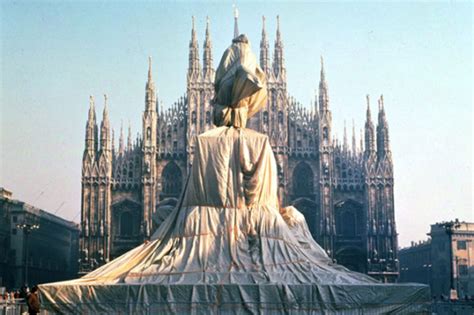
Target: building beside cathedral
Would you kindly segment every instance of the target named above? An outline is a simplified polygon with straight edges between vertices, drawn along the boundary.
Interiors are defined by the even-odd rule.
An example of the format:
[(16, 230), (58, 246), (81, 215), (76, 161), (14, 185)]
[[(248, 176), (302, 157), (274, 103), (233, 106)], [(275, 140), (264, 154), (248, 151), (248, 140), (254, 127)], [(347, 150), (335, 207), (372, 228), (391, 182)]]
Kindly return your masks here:
[[(388, 126), (382, 96), (378, 101), (378, 114), (377, 127), (373, 122), (368, 95), (365, 130), (359, 145), (353, 131), (351, 144), (345, 131), (341, 142), (333, 137), (331, 108), (324, 66), (322, 60), (318, 93), (310, 109), (305, 108), (288, 94), (283, 42), (278, 18), (272, 61), (264, 18), (260, 46), (260, 65), (267, 75), (268, 101), (266, 107), (249, 120), (248, 127), (268, 135), (277, 161), (281, 200), (283, 204), (294, 204), (305, 216), (314, 238), (338, 262), (354, 270), (370, 274), (384, 281), (394, 282), (398, 277), (397, 236), (394, 217), (394, 185), (392, 156), (390, 151)], [(145, 104), (142, 116), (142, 134), (133, 140), (130, 131), (126, 142), (122, 128), (117, 149), (110, 125), (106, 98), (100, 127), (92, 97), (87, 122), (82, 171), (81, 270), (86, 272), (120, 255), (148, 239), (156, 227), (153, 218), (159, 213), (161, 205), (175, 204), (184, 185), (193, 157), (193, 138), (201, 133), (213, 128), (211, 100), (213, 96), (214, 64), (209, 22), (207, 24), (201, 62), (198, 42), (193, 20), (189, 50), (189, 62), (185, 94), (166, 110), (158, 103), (150, 62), (145, 90)], [(234, 37), (239, 34), (237, 20), (235, 16)]]

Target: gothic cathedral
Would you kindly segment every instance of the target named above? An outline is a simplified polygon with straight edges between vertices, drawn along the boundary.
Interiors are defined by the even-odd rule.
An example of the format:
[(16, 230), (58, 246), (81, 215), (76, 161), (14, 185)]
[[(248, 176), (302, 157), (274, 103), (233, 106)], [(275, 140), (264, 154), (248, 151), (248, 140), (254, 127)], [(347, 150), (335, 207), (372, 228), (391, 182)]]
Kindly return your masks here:
[[(334, 138), (332, 130), (332, 117), (325, 71), (322, 58), (318, 94), (309, 110), (288, 95), (283, 43), (277, 16), (277, 28), (272, 61), (266, 32), (264, 17), (260, 47), (260, 64), (268, 79), (268, 105), (249, 121), (249, 127), (268, 135), (277, 161), (281, 200), (283, 204), (293, 204), (304, 214), (313, 236), (334, 260), (353, 270), (366, 273), (386, 282), (395, 282), (398, 276), (397, 231), (395, 226), (393, 165), (389, 142), (388, 122), (385, 115), (383, 96), (378, 101), (377, 127), (373, 124), (368, 95), (365, 128), (358, 145), (353, 128), (351, 145), (345, 128), (342, 142)], [(165, 111), (157, 100), (150, 59), (145, 92), (145, 109), (142, 116), (142, 133), (133, 139), (129, 129), (126, 143), (122, 126), (117, 149), (110, 125), (106, 98), (99, 132), (94, 101), (92, 97), (86, 127), (85, 147), (82, 168), (82, 203), (81, 207), (80, 270), (87, 272), (126, 252), (148, 239), (156, 228), (163, 208), (176, 206), (192, 161), (194, 136), (213, 128), (211, 101), (213, 94), (214, 67), (209, 21), (206, 28), (202, 64), (193, 20), (190, 43), (186, 93)], [(236, 15), (233, 36), (239, 35)]]

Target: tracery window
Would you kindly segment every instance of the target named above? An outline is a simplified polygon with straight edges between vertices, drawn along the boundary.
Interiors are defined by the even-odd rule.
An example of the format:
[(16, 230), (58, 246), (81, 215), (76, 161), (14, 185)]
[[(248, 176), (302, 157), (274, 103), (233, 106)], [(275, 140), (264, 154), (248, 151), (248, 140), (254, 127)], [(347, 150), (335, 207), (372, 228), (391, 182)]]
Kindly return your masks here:
[(120, 216), (120, 235), (123, 236), (132, 236), (133, 232), (133, 218), (131, 212), (127, 211), (124, 211)]
[(164, 196), (169, 197), (179, 197), (181, 191), (182, 185), (182, 174), (180, 168), (173, 162), (169, 162), (163, 170), (162, 177), (162, 192)]
[(328, 140), (329, 134), (328, 128), (326, 127), (324, 127), (323, 130), (323, 138), (326, 140)]
[(304, 162), (300, 162), (296, 167), (293, 173), (293, 192), (295, 196), (307, 196), (313, 194), (313, 172), (310, 166)]

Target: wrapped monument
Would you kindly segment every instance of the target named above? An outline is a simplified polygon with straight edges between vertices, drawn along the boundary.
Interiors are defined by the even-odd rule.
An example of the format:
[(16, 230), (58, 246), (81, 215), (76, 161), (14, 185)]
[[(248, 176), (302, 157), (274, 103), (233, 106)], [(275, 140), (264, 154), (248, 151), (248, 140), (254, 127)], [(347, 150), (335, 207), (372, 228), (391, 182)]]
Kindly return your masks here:
[(153, 235), (151, 240), (85, 276), (76, 280), (40, 285), (43, 306), (49, 311), (63, 313), (102, 314), (135, 313), (158, 314), (220, 313), (245, 314), (333, 313), (350, 314), (423, 311), (430, 299), (428, 286), (413, 284), (381, 284), (364, 274), (356, 273), (334, 263), (311, 237), (303, 216), (293, 207), (281, 208), (277, 196), (278, 182), (276, 162), (267, 136), (245, 128), (246, 120), (266, 104), (265, 75), (258, 66), (245, 34), (234, 39), (232, 46), (226, 50), (216, 73), (214, 107), (214, 122), (218, 127), (198, 136), (195, 141), (194, 161), (181, 198), (176, 206)]

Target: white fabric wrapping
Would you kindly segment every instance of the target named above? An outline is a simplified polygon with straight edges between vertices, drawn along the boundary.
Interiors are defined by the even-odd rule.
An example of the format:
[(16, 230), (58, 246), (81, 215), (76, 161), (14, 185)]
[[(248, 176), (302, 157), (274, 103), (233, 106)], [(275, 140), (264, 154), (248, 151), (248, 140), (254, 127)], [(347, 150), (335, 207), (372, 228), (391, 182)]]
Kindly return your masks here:
[(247, 120), (260, 110), (267, 102), (267, 91), (265, 74), (259, 66), (255, 55), (251, 50), (247, 39), (245, 35), (240, 35), (225, 51), (217, 68), (215, 78), (215, 97), (213, 101), (213, 121), (216, 126), (229, 126), (245, 128)]
[(205, 313), (211, 309), (217, 312), (231, 313), (272, 311), (276, 313), (301, 312), (316, 313), (322, 310), (349, 311), (387, 310), (392, 311), (421, 310), (429, 298), (429, 289), (423, 285), (382, 285), (366, 275), (353, 272), (332, 262), (323, 250), (311, 237), (302, 214), (292, 207), (279, 209), (277, 195), (277, 178), (276, 163), (267, 137), (252, 130), (220, 127), (198, 136), (194, 161), (184, 194), (177, 206), (154, 234), (151, 241), (138, 247), (80, 279), (64, 282), (41, 285), (40, 291), (44, 305), (55, 312), (74, 313), (162, 312), (179, 313)]

